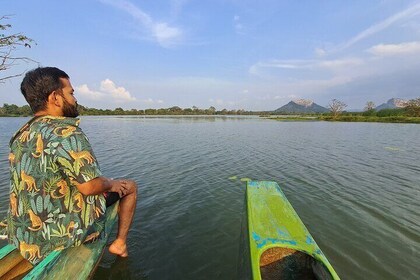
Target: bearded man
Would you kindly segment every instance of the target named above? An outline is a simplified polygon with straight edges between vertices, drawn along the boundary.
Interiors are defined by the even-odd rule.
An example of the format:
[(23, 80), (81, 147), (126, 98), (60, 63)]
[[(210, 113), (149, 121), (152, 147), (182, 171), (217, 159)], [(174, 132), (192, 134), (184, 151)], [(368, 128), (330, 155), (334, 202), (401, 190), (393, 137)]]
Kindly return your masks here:
[[(79, 127), (77, 103), (69, 77), (64, 71), (54, 67), (43, 67), (27, 72), (21, 84), (21, 91), (35, 115), (11, 138), (9, 159), (10, 165), (10, 203), (7, 220), (8, 235), (9, 243), (14, 244), (32, 264), (38, 263), (52, 251), (83, 244), (89, 236), (98, 236), (103, 227), (105, 208), (119, 200), (119, 218), (117, 238), (108, 248), (111, 253), (124, 257), (128, 255), (126, 240), (135, 210), (137, 197), (137, 187), (134, 181), (125, 179), (115, 180), (103, 177), (88, 139)], [(26, 254), (28, 248), (35, 250), (36, 254)]]

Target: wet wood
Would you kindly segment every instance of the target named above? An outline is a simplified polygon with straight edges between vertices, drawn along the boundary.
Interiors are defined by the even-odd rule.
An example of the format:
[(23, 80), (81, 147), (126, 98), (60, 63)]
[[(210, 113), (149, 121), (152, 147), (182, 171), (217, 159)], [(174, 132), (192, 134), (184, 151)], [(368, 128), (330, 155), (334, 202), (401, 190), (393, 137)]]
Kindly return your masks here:
[(33, 265), (28, 261), (22, 257), (21, 256), (21, 261), (14, 266), (14, 267), (1, 277), (0, 276), (0, 280), (4, 280), (13, 279), (17, 280), (18, 279), (22, 279), (33, 267)]
[(2, 279), (2, 276), (6, 274), (8, 272), (22, 260), (23, 258), (20, 253), (16, 250), (14, 250), (6, 255), (5, 257), (0, 260), (0, 279)]
[[(291, 280), (295, 279), (298, 280), (302, 279), (309, 280), (314, 280), (318, 279), (313, 271), (313, 265), (316, 261), (311, 257), (302, 252), (293, 250), (289, 251), (277, 250), (273, 250), (266, 255), (270, 257), (266, 265), (260, 267), (261, 275), (261, 279), (266, 280), (279, 280), (284, 279)], [(323, 279), (330, 279), (328, 278), (320, 278)]]
[(32, 264), (24, 258), (16, 248), (11, 245), (7, 245), (0, 249), (0, 280), (19, 279), (72, 279), (75, 277), (78, 279), (90, 279), (99, 263), (107, 243), (110, 234), (118, 216), (118, 212), (119, 202), (118, 202), (106, 209), (104, 236), (90, 243), (84, 244), (80, 246), (68, 248), (64, 250), (52, 252), (34, 268)]
[(4, 256), (0, 261), (0, 280), (13, 279), (19, 279), (29, 272), (33, 266), (27, 260), (23, 258), (19, 251), (15, 249)]
[(260, 266), (264, 266), (272, 263), (282, 259), (287, 256), (291, 255), (297, 251), (289, 248), (274, 247), (274, 248), (267, 249), (262, 255), (260, 259)]

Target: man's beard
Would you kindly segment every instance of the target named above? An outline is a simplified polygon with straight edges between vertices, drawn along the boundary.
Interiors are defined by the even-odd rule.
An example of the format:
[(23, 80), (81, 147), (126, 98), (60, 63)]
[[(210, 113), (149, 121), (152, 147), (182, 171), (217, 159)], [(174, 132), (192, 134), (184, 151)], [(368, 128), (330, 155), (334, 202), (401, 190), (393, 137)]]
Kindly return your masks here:
[(77, 109), (77, 101), (73, 106), (64, 99), (63, 110), (63, 116), (68, 117), (76, 118), (79, 114), (78, 110)]

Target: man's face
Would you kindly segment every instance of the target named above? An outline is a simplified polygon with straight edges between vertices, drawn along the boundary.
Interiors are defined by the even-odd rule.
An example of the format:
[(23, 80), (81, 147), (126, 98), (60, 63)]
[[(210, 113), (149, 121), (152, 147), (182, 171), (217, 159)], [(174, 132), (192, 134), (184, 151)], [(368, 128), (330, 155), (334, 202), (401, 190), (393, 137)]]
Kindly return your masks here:
[(63, 106), (62, 110), (63, 112), (63, 116), (68, 117), (77, 117), (79, 114), (77, 107), (78, 106), (76, 98), (74, 96), (74, 90), (69, 80), (69, 79), (60, 78), (61, 81), (63, 86), (61, 90), (63, 99)]

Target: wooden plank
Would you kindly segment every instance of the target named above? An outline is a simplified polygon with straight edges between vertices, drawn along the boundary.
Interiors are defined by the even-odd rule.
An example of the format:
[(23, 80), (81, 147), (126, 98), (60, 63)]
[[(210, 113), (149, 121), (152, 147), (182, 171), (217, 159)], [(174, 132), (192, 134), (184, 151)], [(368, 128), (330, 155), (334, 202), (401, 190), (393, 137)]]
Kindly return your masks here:
[(101, 255), (106, 244), (106, 242), (96, 241), (94, 246), (83, 245), (76, 247), (70, 248), (64, 252), (52, 269), (48, 273), (44, 279), (65, 279), (69, 274), (75, 276), (75, 279), (88, 279), (90, 275), (92, 270), (96, 265)]
[(72, 279), (88, 279), (92, 276), (95, 269), (101, 258), (114, 224), (117, 219), (119, 202), (107, 208), (106, 213), (106, 217), (104, 233), (105, 237), (88, 244), (82, 244), (81, 246), (73, 247), (60, 251), (55, 251), (51, 253), (28, 274), (23, 278), (24, 280), (47, 279), (69, 279), (70, 275)]
[[(251, 263), (253, 278), (255, 280), (261, 280), (261, 274), (260, 267), (261, 263), (268, 264), (271, 259), (281, 259), (279, 252), (285, 252), (289, 250), (296, 250), (311, 259), (316, 264), (321, 263), (320, 267), (325, 267), (325, 277), (320, 279), (332, 279), (336, 280), (340, 279), (326, 257), (322, 252), (277, 183), (269, 181), (249, 181), (247, 184), (247, 199), (248, 231)], [(266, 257), (263, 253), (267, 253)]]
[(28, 261), (21, 256), (20, 260), (21, 261), (14, 266), (14, 267), (1, 277), (0, 276), (0, 280), (19, 279), (20, 279), (26, 274), (33, 268), (33, 265)]
[(2, 276), (6, 274), (19, 263), (24, 259), (18, 250), (13, 250), (3, 257), (0, 261), (0, 279), (2, 279)]
[(114, 224), (117, 218), (118, 210), (118, 202), (107, 209), (105, 227), (104, 231), (105, 235), (103, 238), (87, 244), (82, 244), (81, 246), (69, 248), (63, 252), (59, 259), (52, 269), (47, 274), (44, 279), (62, 279), (69, 275), (69, 273), (78, 273), (75, 276), (76, 279), (88, 279), (93, 276), (94, 271), (102, 256)]
[(55, 264), (63, 251), (53, 251), (42, 261), (36, 265), (34, 269), (31, 270), (29, 274), (28, 274), (22, 279), (27, 280), (43, 279), (43, 275), (45, 275)]
[(18, 250), (13, 246), (9, 244), (0, 249), (0, 280), (16, 278), (27, 280), (44, 279), (67, 279), (70, 277), (80, 279), (89, 279), (93, 274), (103, 254), (113, 227), (117, 219), (118, 213), (119, 201), (113, 205), (107, 208), (105, 222), (104, 237), (93, 242), (76, 247), (72, 247), (61, 251), (54, 251), (47, 256), (44, 260), (39, 263), (33, 268), (32, 264), (22, 257)]

